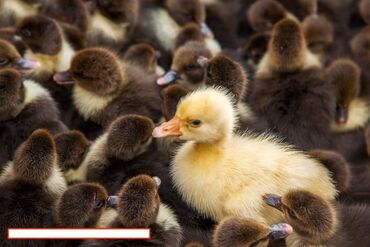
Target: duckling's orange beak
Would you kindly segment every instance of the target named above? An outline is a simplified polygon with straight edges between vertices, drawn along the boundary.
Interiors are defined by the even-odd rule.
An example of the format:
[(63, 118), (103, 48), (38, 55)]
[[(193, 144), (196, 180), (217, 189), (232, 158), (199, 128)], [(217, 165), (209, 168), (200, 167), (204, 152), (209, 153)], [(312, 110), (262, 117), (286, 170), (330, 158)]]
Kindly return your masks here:
[(169, 136), (173, 136), (178, 137), (182, 135), (182, 133), (180, 130), (181, 120), (177, 117), (175, 115), (175, 117), (170, 120), (170, 121), (162, 123), (162, 124), (154, 129), (152, 133), (153, 137), (157, 138), (161, 138)]

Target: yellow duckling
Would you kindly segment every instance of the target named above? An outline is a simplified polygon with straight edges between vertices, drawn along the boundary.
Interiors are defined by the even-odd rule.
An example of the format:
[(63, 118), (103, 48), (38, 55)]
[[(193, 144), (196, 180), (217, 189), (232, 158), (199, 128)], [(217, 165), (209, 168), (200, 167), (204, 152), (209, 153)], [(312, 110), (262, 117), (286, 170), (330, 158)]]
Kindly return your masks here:
[(330, 200), (334, 199), (337, 192), (330, 176), (329, 171), (316, 160), (307, 156), (303, 153), (295, 150), (271, 136), (267, 134), (256, 136), (247, 133), (242, 135), (235, 134), (234, 129), (237, 118), (237, 113), (233, 106), (232, 98), (223, 89), (211, 87), (197, 90), (189, 94), (179, 103), (175, 117), (169, 121), (154, 129), (153, 136), (159, 138), (167, 136), (175, 136), (187, 141), (179, 149), (173, 160), (171, 172), (175, 185), (185, 200), (199, 211), (217, 221), (229, 216), (235, 216), (252, 218), (262, 223), (271, 224), (283, 221), (283, 215), (269, 208), (263, 201), (263, 195), (270, 193), (284, 194), (293, 189), (307, 190), (324, 198)]

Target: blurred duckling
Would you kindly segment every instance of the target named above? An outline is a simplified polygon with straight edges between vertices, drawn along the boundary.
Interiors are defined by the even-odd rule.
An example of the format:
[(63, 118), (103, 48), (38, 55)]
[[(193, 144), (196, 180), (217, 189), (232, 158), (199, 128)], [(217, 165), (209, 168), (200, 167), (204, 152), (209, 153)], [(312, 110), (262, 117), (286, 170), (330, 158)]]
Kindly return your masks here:
[(37, 0), (33, 1), (21, 0), (3, 0), (0, 4), (0, 26), (4, 27), (9, 26), (13, 26), (21, 19), (29, 15), (36, 14), (42, 5), (43, 3), (44, 5), (45, 0)]
[[(230, 216), (248, 217), (267, 224), (277, 223), (282, 220), (281, 215), (277, 214), (266, 208), (262, 201), (261, 193), (269, 191), (277, 191), (286, 192), (294, 187), (310, 190), (330, 200), (334, 199), (336, 192), (328, 171), (316, 160), (308, 157), (302, 153), (294, 150), (267, 134), (256, 136), (245, 134), (241, 136), (233, 133), (237, 119), (232, 96), (228, 95), (225, 90), (213, 88), (208, 88), (195, 91), (184, 98), (179, 104), (175, 117), (169, 121), (154, 129), (153, 136), (159, 138), (170, 136), (176, 136), (187, 142), (180, 147), (172, 163), (171, 173), (175, 186), (186, 201), (200, 212), (219, 222), (224, 218)], [(203, 177), (206, 172), (207, 178)]]

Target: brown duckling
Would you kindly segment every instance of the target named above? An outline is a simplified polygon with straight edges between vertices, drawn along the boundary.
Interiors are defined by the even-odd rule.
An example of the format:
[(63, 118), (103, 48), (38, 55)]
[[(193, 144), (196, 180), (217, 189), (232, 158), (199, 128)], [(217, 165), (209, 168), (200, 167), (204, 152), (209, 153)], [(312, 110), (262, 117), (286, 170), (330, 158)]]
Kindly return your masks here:
[(354, 246), (368, 246), (370, 243), (370, 238), (367, 233), (370, 226), (370, 211), (367, 205), (349, 205), (338, 203), (334, 206), (333, 204), (310, 192), (306, 191), (295, 190), (288, 193), (281, 197), (276, 195), (267, 194), (264, 198), (267, 204), (283, 212), (286, 222), (293, 227), (294, 233), (286, 239), (287, 246), (341, 246), (345, 247)]
[(118, 246), (116, 245), (125, 246), (128, 244), (130, 246), (157, 246), (174, 247), (179, 246), (181, 235), (181, 228), (177, 222), (176, 217), (168, 207), (160, 202), (158, 191), (160, 184), (160, 179), (156, 177), (150, 177), (146, 175), (140, 175), (130, 179), (124, 184), (115, 200), (107, 200), (112, 204), (116, 204), (117, 210), (117, 217), (110, 223), (109, 227), (118, 227), (151, 228), (151, 239), (142, 241), (138, 240), (117, 240), (100, 242), (98, 241), (87, 241), (81, 246)]
[(152, 118), (155, 122), (159, 120), (160, 114), (160, 95), (154, 82), (156, 74), (147, 74), (141, 69), (122, 62), (111, 52), (103, 48), (89, 48), (79, 51), (73, 58), (69, 70), (54, 74), (54, 80), (59, 84), (73, 84), (72, 98), (75, 107), (85, 120), (90, 120), (104, 127), (108, 127), (111, 122), (121, 115), (134, 114), (140, 114)]
[(24, 240), (8, 240), (5, 235), (7, 228), (49, 228), (54, 226), (53, 221), (53, 207), (56, 199), (60, 197), (67, 188), (65, 181), (62, 176), (57, 167), (57, 160), (55, 147), (53, 137), (45, 130), (36, 130), (32, 134), (17, 150), (14, 159), (0, 176), (0, 196), (2, 204), (0, 211), (1, 233), (0, 246), (51, 246), (52, 244), (46, 241)]
[(270, 35), (267, 33), (256, 33), (249, 37), (244, 47), (244, 57), (248, 64), (252, 66), (255, 69), (257, 65), (261, 60), (267, 51), (268, 43), (269, 43)]
[(55, 136), (56, 149), (58, 154), (58, 164), (60, 168), (63, 173), (69, 173), (74, 170), (78, 169), (89, 149), (90, 143), (82, 132), (76, 130), (72, 130), (67, 132), (61, 133)]
[(267, 247), (270, 241), (272, 241), (285, 238), (293, 232), (292, 226), (283, 223), (275, 224), (269, 226), (259, 223), (254, 220), (245, 218), (229, 217), (220, 222), (215, 230), (213, 238), (213, 242), (215, 247), (229, 247), (233, 246), (238, 247), (253, 247), (251, 246), (260, 247)]
[(54, 101), (47, 90), (32, 80), (24, 80), (18, 71), (11, 69), (4, 69), (0, 71), (0, 84), (2, 89), (0, 99), (0, 129), (2, 129), (0, 139), (2, 146), (0, 158), (0, 167), (4, 166), (6, 162), (13, 159), (14, 152), (19, 145), (28, 138), (33, 131), (39, 128), (46, 128), (54, 134), (60, 133), (68, 130), (59, 118), (59, 112)]
[(190, 22), (181, 27), (175, 39), (174, 44), (174, 51), (176, 51), (176, 50), (190, 41), (197, 41), (202, 43), (206, 42), (203, 34), (202, 33), (200, 28), (196, 23)]
[(61, 197), (58, 200), (55, 207), (55, 216), (56, 222), (58, 226), (67, 228), (90, 227), (95, 226), (102, 214), (107, 204), (108, 199), (108, 195), (106, 189), (102, 186), (98, 184), (92, 183), (82, 183), (70, 187), (69, 189), (65, 191)]
[(164, 71), (161, 67), (159, 67), (157, 63), (157, 59), (161, 56), (160, 52), (155, 50), (151, 45), (144, 43), (140, 43), (131, 46), (127, 49), (122, 60), (137, 67), (141, 67), (145, 72), (150, 74), (152, 73), (156, 73), (157, 75), (161, 75), (165, 72)]
[(174, 55), (172, 63), (171, 68), (166, 74), (161, 77), (157, 79), (157, 84), (163, 86), (176, 81), (182, 85), (190, 89), (194, 89), (204, 85), (205, 74), (205, 70), (198, 62), (199, 57), (211, 58), (212, 55), (210, 51), (206, 48), (204, 44), (196, 41), (191, 41), (177, 49)]
[(16, 29), (13, 27), (3, 27), (5, 28), (0, 28), (0, 39), (3, 40), (7, 41), (13, 45), (16, 49), (20, 56), (24, 56), (25, 51), (28, 49), (27, 45), (15, 35), (16, 33)]
[(330, 82), (325, 81), (321, 77), (321, 64), (318, 59), (307, 48), (303, 31), (299, 23), (290, 19), (283, 19), (275, 25), (271, 38), (269, 42), (268, 50), (258, 66), (250, 99), (252, 108), (258, 116), (266, 117), (270, 129), (284, 138), (287, 142), (295, 145), (304, 150), (310, 150), (316, 148), (331, 149), (330, 127), (332, 122), (335, 106), (335, 100), (334, 89)]
[(40, 67), (41, 66), (39, 62), (35, 60), (28, 59), (21, 57), (21, 56), (17, 50), (12, 44), (5, 40), (0, 39), (0, 67), (1, 69), (6, 68), (12, 68), (23, 71), (28, 70), (36, 69)]
[(129, 41), (139, 19), (139, 15), (140, 1), (134, 0), (128, 0), (124, 1), (118, 0), (99, 0), (94, 3), (96, 7), (92, 12), (87, 33), (87, 46), (91, 47), (96, 46), (102, 46), (110, 48), (116, 51), (120, 51), (127, 42)]
[(167, 121), (173, 118), (176, 112), (178, 103), (180, 102), (181, 98), (188, 94), (190, 91), (184, 87), (178, 84), (173, 84), (163, 89), (162, 94), (162, 113), (166, 121)]

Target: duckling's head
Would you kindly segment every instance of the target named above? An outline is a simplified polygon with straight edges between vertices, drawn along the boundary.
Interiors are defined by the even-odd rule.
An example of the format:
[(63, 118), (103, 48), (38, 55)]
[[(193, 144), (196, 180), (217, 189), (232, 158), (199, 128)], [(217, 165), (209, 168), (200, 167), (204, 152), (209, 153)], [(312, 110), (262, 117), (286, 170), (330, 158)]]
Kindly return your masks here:
[(34, 15), (28, 16), (22, 19), (17, 25), (16, 30), (16, 34), (20, 36), (30, 49), (35, 53), (39, 53), (52, 56), (57, 54), (61, 51), (62, 47), (63, 37), (61, 29), (57, 23), (57, 22), (52, 19), (42, 15)]
[(364, 28), (351, 39), (350, 44), (351, 50), (353, 54), (359, 56), (368, 57), (370, 53), (370, 48), (369, 50), (370, 44), (370, 27), (368, 26)]
[(179, 104), (174, 118), (154, 129), (153, 134), (154, 137), (159, 138), (169, 136), (176, 136), (183, 140), (192, 140), (199, 143), (210, 143), (219, 141), (223, 141), (230, 137), (233, 131), (235, 122), (237, 117), (234, 107), (233, 97), (229, 95), (225, 89), (209, 87), (210, 88), (199, 89), (189, 94), (182, 99)]
[(89, 17), (89, 13), (87, 7), (82, 0), (54, 0), (54, 1), (46, 3), (42, 9), (41, 8), (41, 13), (46, 15), (60, 22), (67, 23), (75, 26), (82, 31), (86, 31), (88, 27)]
[(359, 3), (359, 11), (361, 15), (361, 16), (366, 23), (369, 24), (370, 24), (370, 1), (368, 0), (361, 0)]
[(82, 50), (75, 54), (71, 62), (70, 70), (56, 73), (53, 78), (59, 84), (68, 84), (75, 83), (86, 91), (102, 96), (116, 94), (121, 87), (123, 79), (123, 71), (119, 60), (113, 53), (103, 48), (88, 48)]
[(209, 60), (204, 57), (199, 58), (198, 61), (202, 66), (206, 67), (206, 84), (210, 86), (222, 86), (235, 96), (237, 103), (243, 98), (246, 88), (248, 82), (246, 72), (240, 64), (236, 62), (224, 55), (221, 54), (216, 56)]
[(353, 99), (358, 95), (360, 84), (360, 77), (361, 71), (358, 65), (352, 61), (348, 59), (337, 59), (331, 63), (325, 72), (325, 78), (329, 81), (335, 86), (336, 92), (336, 105), (335, 120), (338, 125), (345, 125), (348, 120), (348, 116), (349, 106)]
[(302, 29), (300, 25), (297, 21), (291, 19), (285, 18), (277, 23), (274, 27), (271, 38), (269, 42), (267, 54), (269, 58), (269, 64), (271, 68), (275, 71), (280, 72), (293, 72), (300, 69), (305, 65), (306, 57), (306, 44), (304, 36)]
[(265, 195), (264, 198), (265, 202), (269, 205), (276, 208), (284, 213), (286, 222), (291, 225), (296, 233), (309, 242), (314, 243), (320, 243), (329, 239), (335, 233), (337, 225), (337, 221), (335, 208), (327, 201), (316, 195), (308, 191), (294, 190), (289, 192), (282, 197), (276, 195), (270, 194)]
[(194, 22), (198, 24), (200, 28), (203, 35), (208, 38), (212, 38), (214, 37), (212, 32), (205, 22), (206, 17), (205, 8), (204, 4), (199, 0), (166, 0), (165, 4), (172, 18), (182, 26), (189, 22)]
[(255, 34), (254, 34), (250, 37), (245, 45), (244, 50), (244, 58), (248, 60), (249, 58), (253, 64), (253, 65), (257, 65), (267, 51), (268, 43), (269, 43), (270, 35), (267, 33), (257, 33)]
[(82, 162), (89, 147), (89, 142), (83, 133), (77, 130), (74, 130), (62, 133), (55, 136), (55, 140), (58, 157), (58, 164), (60, 168), (63, 172), (67, 171), (70, 169), (77, 169)]
[(4, 40), (0, 40), (0, 69), (7, 68), (14, 68), (18, 70), (26, 70), (38, 68), (40, 65), (40, 63), (34, 60), (26, 59), (21, 57), (16, 48), (10, 43)]
[(43, 184), (51, 175), (56, 165), (57, 161), (57, 155), (54, 140), (51, 134), (47, 130), (39, 129), (34, 131), (26, 141), (19, 146), (15, 153), (13, 161), (13, 168), (15, 176), (20, 179), (27, 182), (35, 184)]
[(170, 85), (164, 89), (163, 88), (162, 95), (162, 113), (166, 120), (168, 121), (175, 116), (176, 110), (177, 110), (177, 106), (181, 99), (182, 98), (189, 93), (189, 90), (182, 86), (178, 84), (172, 84), (174, 85)]
[(215, 247), (242, 246), (267, 246), (270, 240), (286, 238), (290, 234), (294, 231), (291, 226), (283, 223), (279, 224), (271, 225), (270, 227), (257, 222), (251, 219), (246, 219), (234, 217), (229, 217), (220, 222), (216, 229), (214, 233), (213, 240)]
[(132, 178), (124, 184), (118, 195), (117, 206), (117, 210), (119, 219), (125, 227), (147, 227), (154, 223), (156, 220), (159, 208), (160, 200), (158, 192), (158, 188), (160, 184), (160, 179), (156, 177), (152, 177), (145, 175), (140, 175)]
[(257, 32), (261, 32), (270, 31), (277, 22), (286, 17), (286, 11), (284, 7), (278, 1), (274, 0), (260, 0), (254, 2), (247, 11), (247, 19), (250, 26)]
[(65, 227), (79, 227), (92, 226), (98, 219), (105, 208), (107, 204), (108, 196), (106, 189), (102, 186), (98, 184), (92, 183), (82, 183), (72, 186), (66, 191), (65, 191), (58, 201), (55, 208), (56, 212), (56, 219), (60, 226)]
[(130, 29), (135, 26), (138, 20), (139, 14), (140, 1), (134, 0), (124, 0), (126, 1), (118, 0), (97, 0), (96, 6), (100, 13), (109, 19), (117, 23), (123, 24), (123, 27), (127, 27)]
[(151, 119), (143, 116), (135, 115), (126, 115), (115, 120), (110, 126), (108, 130), (107, 144), (106, 146), (107, 152), (109, 156), (118, 158), (122, 160), (130, 160), (142, 153), (146, 151), (152, 140), (151, 134), (154, 128), (154, 124)]
[(203, 43), (205, 40), (200, 28), (196, 23), (192, 22), (185, 24), (180, 30), (175, 39), (174, 45), (174, 49), (175, 51), (180, 47), (186, 44), (187, 42), (192, 41), (197, 41)]
[(195, 88), (200, 86), (204, 81), (205, 74), (205, 70), (198, 62), (198, 58), (202, 56), (202, 57), (211, 58), (211, 52), (206, 48), (204, 44), (196, 41), (188, 42), (177, 50), (174, 55), (171, 67), (171, 70), (157, 80), (157, 85), (166, 85), (173, 82), (177, 81), (182, 84), (190, 88)]
[(139, 67), (143, 69), (149, 73), (153, 73), (156, 71), (157, 65), (157, 60), (159, 57), (159, 52), (154, 49), (151, 45), (144, 43), (139, 43), (141, 44), (136, 44), (129, 47), (125, 53), (124, 58), (123, 58), (125, 62), (132, 64)]
[(0, 119), (3, 120), (16, 116), (22, 108), (24, 100), (25, 94), (25, 90), (22, 81), (21, 74), (17, 71), (13, 69), (2, 69), (0, 72)]
[(321, 54), (325, 52), (328, 47), (333, 43), (334, 37), (334, 29), (333, 25), (326, 17), (322, 15), (318, 15), (314, 14), (309, 16), (304, 19), (302, 26), (305, 38), (307, 42), (308, 47), (312, 52)]

